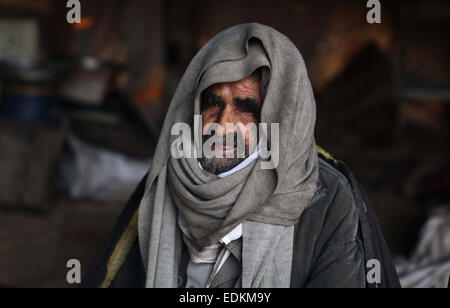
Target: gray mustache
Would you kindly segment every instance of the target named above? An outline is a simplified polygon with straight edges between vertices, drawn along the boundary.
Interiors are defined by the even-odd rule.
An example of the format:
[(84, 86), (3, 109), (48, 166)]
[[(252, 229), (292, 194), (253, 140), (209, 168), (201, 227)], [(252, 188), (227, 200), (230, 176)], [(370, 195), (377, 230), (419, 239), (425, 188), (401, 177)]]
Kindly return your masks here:
[[(245, 142), (241, 133), (230, 133), (226, 135), (221, 137), (214, 137), (217, 138), (221, 138), (223, 142), (227, 142), (228, 139), (233, 140), (232, 143), (233, 141), (232, 145), (235, 147), (238, 147), (239, 141), (241, 144), (245, 144)], [(203, 143), (204, 143), (211, 138), (215, 136), (216, 132), (214, 131), (212, 131), (211, 135), (203, 135), (202, 138)]]

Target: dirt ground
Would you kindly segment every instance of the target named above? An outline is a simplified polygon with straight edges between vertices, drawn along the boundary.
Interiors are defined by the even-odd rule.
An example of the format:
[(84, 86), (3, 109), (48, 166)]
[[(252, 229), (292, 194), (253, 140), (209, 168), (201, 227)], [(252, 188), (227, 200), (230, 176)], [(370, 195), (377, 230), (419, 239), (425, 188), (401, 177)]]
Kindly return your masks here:
[(76, 287), (66, 282), (66, 274), (68, 270), (65, 265), (69, 259), (77, 259), (81, 262), (82, 272), (85, 272), (107, 237), (122, 209), (123, 204), (104, 204), (88, 202), (76, 202), (63, 198), (55, 201), (50, 211), (44, 214), (22, 211), (0, 211), (0, 286), (7, 287)]

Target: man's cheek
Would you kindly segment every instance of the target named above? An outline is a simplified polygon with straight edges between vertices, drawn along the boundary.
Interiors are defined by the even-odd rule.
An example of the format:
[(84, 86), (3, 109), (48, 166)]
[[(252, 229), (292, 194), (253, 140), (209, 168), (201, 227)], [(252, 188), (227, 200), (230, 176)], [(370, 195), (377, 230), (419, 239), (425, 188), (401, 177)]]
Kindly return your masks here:
[(211, 108), (206, 110), (201, 113), (203, 126), (204, 127), (208, 124), (215, 122), (215, 121), (218, 115), (218, 113), (213, 110)]
[(244, 124), (253, 123), (258, 124), (259, 122), (258, 118), (254, 113), (244, 112), (245, 113), (240, 113), (239, 120), (238, 122), (240, 122)]
[(207, 120), (203, 120), (202, 130), (202, 134), (205, 135), (209, 135), (212, 133), (210, 132), (209, 132), (211, 125), (214, 122)]
[(246, 128), (241, 129), (240, 132), (244, 138), (246, 145), (252, 144), (250, 143), (252, 142), (257, 142), (258, 134), (258, 129), (255, 123), (250, 123), (250, 125), (248, 124), (244, 127)]

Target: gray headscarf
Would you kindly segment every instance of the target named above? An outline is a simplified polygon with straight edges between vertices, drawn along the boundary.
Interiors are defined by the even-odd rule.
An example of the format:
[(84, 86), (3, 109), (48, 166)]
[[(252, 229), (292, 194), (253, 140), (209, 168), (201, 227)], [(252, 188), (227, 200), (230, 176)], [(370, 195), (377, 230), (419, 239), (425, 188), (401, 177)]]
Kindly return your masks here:
[[(254, 23), (235, 26), (219, 34), (207, 43), (194, 58), (187, 69), (170, 104), (153, 160), (153, 164), (148, 177), (146, 191), (140, 205), (138, 228), (141, 252), (147, 275), (147, 287), (177, 287), (178, 267), (181, 258), (182, 236), (177, 224), (177, 215), (181, 214), (187, 223), (196, 243), (200, 248), (215, 244), (239, 224), (243, 222), (241, 287), (289, 287), (291, 269), (294, 226), (316, 190), (318, 174), (318, 161), (314, 138), (314, 129), (316, 112), (314, 98), (304, 62), (298, 50), (290, 40), (272, 28)], [(262, 158), (224, 179), (201, 169), (196, 158), (186, 158), (176, 159), (171, 156), (171, 149), (178, 136), (171, 136), (172, 125), (179, 122), (192, 124), (195, 113), (200, 115), (200, 96), (203, 90), (214, 84), (242, 80), (260, 68), (269, 73), (265, 86), (260, 122), (265, 123), (279, 123), (279, 162), (275, 169), (261, 169)]]

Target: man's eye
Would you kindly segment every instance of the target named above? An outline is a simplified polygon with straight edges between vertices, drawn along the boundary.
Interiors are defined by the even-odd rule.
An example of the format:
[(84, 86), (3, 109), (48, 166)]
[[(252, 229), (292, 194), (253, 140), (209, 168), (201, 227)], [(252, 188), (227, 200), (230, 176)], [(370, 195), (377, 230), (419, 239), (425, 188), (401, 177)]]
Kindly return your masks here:
[(253, 111), (249, 106), (245, 105), (241, 106), (241, 108), (242, 112), (249, 113), (253, 113)]
[(202, 101), (202, 110), (205, 110), (211, 107), (220, 107), (220, 103), (216, 98), (212, 97), (208, 97), (203, 100)]
[(247, 113), (251, 113), (256, 114), (258, 109), (256, 104), (257, 103), (251, 100), (245, 100), (240, 102), (240, 108), (241, 112)]
[(217, 100), (213, 99), (208, 102), (208, 106), (212, 107), (210, 106), (219, 107), (220, 105), (220, 104)]

